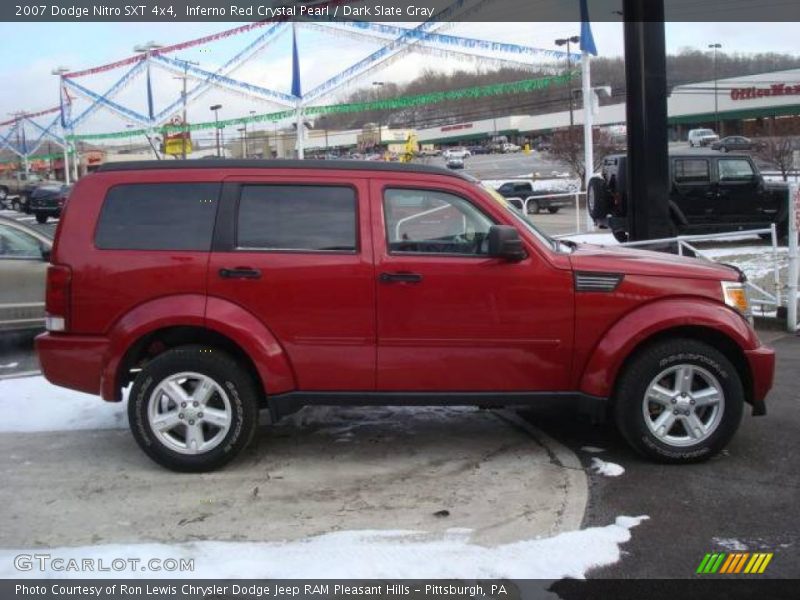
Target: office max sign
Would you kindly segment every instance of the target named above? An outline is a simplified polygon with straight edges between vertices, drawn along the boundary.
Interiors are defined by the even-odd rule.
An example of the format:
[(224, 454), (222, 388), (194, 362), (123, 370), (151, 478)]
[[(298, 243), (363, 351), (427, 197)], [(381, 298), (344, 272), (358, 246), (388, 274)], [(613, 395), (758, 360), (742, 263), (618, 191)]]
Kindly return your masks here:
[(752, 87), (732, 88), (730, 91), (730, 96), (732, 100), (743, 100), (777, 96), (796, 95), (800, 95), (800, 84), (786, 84), (781, 83), (775, 84), (768, 87)]

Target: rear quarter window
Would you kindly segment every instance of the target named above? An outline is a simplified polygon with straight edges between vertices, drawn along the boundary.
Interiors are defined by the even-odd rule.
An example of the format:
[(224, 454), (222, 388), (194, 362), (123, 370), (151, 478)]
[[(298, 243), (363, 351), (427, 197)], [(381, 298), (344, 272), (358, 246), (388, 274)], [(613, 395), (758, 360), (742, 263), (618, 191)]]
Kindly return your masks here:
[(219, 183), (156, 183), (152, 184), (123, 184), (112, 187), (108, 192), (104, 201), (95, 235), (95, 246), (101, 249), (141, 250), (173, 250), (210, 251), (220, 187)]

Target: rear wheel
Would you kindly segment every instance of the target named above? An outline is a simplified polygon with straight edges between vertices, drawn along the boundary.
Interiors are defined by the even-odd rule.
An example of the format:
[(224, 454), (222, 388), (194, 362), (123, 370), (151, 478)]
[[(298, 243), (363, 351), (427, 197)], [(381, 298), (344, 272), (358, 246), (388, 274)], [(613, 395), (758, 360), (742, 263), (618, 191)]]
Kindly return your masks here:
[(49, 217), (45, 214), (39, 213), (36, 214), (36, 219), (37, 223), (41, 224), (45, 224), (47, 222), (48, 218)]
[(559, 212), (560, 208), (558, 207), (550, 207), (547, 209), (550, 214), (555, 214)]
[(137, 443), (151, 459), (163, 466), (176, 471), (193, 472), (211, 471), (227, 463), (246, 447), (252, 438), (257, 425), (258, 417), (256, 385), (249, 374), (245, 371), (228, 355), (214, 348), (201, 346), (182, 346), (167, 351), (150, 361), (137, 376), (129, 396), (128, 413), (131, 430)]
[(538, 201), (534, 199), (527, 201), (527, 214), (538, 214), (541, 209)]
[(615, 418), (619, 431), (632, 447), (650, 459), (668, 463), (687, 463), (703, 461), (715, 455), (727, 445), (739, 426), (743, 412), (744, 392), (741, 380), (735, 368), (723, 354), (709, 345), (691, 339), (675, 339), (654, 344), (634, 358), (619, 380), (615, 400)]

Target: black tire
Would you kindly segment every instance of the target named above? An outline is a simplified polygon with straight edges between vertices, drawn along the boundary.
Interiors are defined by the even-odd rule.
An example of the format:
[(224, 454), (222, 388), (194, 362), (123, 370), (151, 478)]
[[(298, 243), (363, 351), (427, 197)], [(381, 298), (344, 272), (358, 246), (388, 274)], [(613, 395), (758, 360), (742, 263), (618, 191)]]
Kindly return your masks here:
[(0, 203), (2, 203), (7, 199), (8, 193), (8, 188), (4, 187), (5, 186), (0, 186)]
[(590, 216), (594, 219), (598, 219), (605, 218), (610, 212), (609, 196), (605, 180), (599, 177), (594, 177), (589, 182), (587, 189), (587, 205)]
[(616, 241), (620, 243), (625, 243), (629, 241), (629, 237), (627, 231), (620, 229), (612, 230), (612, 234)]
[[(712, 346), (690, 339), (674, 339), (655, 343), (635, 355), (618, 380), (614, 401), (614, 416), (619, 431), (629, 444), (642, 455), (657, 462), (677, 464), (700, 462), (713, 457), (727, 445), (739, 427), (744, 408), (744, 389), (738, 372), (727, 358)], [(652, 381), (663, 372), (681, 365), (690, 365), (713, 377), (722, 391), (719, 416), (714, 427), (704, 438), (695, 443), (681, 446), (663, 440), (656, 436), (647, 424), (644, 409), (645, 394)], [(688, 430), (683, 426), (684, 418), (678, 415), (672, 428), (664, 432), (667, 436), (672, 432), (683, 433), (683, 438), (688, 437)], [(693, 415), (704, 414), (711, 420), (710, 413), (694, 412), (714, 410), (710, 407), (696, 409), (686, 407)], [(661, 407), (658, 403), (648, 403), (648, 412), (652, 406)], [(683, 403), (695, 401), (682, 399)]]
[(13, 210), (19, 212), (21, 212), (22, 206), (18, 197), (13, 200), (12, 199), (11, 205)]
[[(256, 385), (251, 376), (228, 355), (212, 347), (189, 345), (173, 348), (161, 354), (147, 364), (135, 379), (128, 401), (128, 414), (131, 430), (136, 441), (145, 453), (157, 463), (171, 470), (182, 472), (203, 472), (217, 469), (232, 460), (250, 443), (258, 424), (258, 395)], [(157, 385), (172, 375), (189, 371), (201, 374), (211, 379), (225, 391), (230, 403), (231, 419), (229, 429), (220, 442), (207, 452), (192, 454), (185, 454), (172, 449), (156, 436), (148, 420), (148, 408)]]
[(45, 224), (47, 222), (48, 218), (49, 217), (45, 214), (39, 213), (35, 214), (37, 223), (41, 224)]
[(561, 207), (550, 207), (547, 209), (550, 214), (556, 214), (559, 212), (560, 208)]
[(527, 214), (539, 214), (541, 209), (538, 200), (532, 199), (527, 202)]
[(26, 214), (31, 214), (31, 210), (30, 206), (29, 197), (25, 194), (20, 194), (20, 202), (22, 206), (22, 211)]
[(721, 146), (720, 150), (724, 153), (730, 152), (729, 151), (729, 149), (725, 146)]

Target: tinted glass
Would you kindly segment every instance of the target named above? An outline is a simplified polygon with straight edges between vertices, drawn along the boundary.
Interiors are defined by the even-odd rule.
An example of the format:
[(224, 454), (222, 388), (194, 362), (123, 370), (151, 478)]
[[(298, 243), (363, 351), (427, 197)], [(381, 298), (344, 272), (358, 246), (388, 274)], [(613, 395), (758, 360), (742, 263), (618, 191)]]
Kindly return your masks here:
[(741, 159), (721, 159), (719, 162), (719, 177), (720, 181), (745, 181), (752, 180), (754, 173), (752, 166), (749, 161)]
[(709, 172), (709, 164), (707, 160), (689, 159), (684, 160), (676, 160), (674, 164), (675, 166), (675, 172), (674, 177), (676, 182), (685, 183), (701, 183), (710, 181)]
[(115, 186), (109, 190), (104, 203), (95, 237), (96, 247), (103, 249), (174, 250), (210, 251), (220, 185), (215, 183), (165, 183), (161, 184), (128, 184)]
[(348, 187), (276, 185), (254, 185), (243, 187), (239, 207), (237, 234), (237, 245), (241, 248), (276, 250), (343, 251), (355, 252), (357, 235), (356, 200), (355, 190)]
[(389, 189), (384, 193), (384, 215), (390, 252), (398, 252), (484, 255), (488, 254), (487, 237), (492, 221), (470, 203), (462, 198), (446, 193), (429, 190)]

